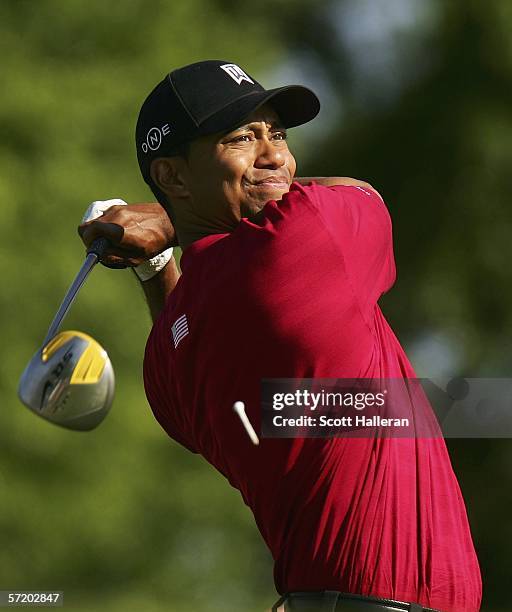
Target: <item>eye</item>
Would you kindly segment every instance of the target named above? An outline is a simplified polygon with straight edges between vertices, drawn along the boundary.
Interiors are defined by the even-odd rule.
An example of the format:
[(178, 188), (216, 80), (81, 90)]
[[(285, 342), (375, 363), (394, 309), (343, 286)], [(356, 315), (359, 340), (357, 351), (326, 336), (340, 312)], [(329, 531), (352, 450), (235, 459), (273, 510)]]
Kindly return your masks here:
[(233, 142), (250, 142), (252, 139), (252, 135), (250, 134), (242, 134), (240, 135), (235, 137), (230, 141)]
[(287, 135), (286, 131), (279, 131), (273, 133), (272, 138), (276, 140), (285, 140), (287, 139)]

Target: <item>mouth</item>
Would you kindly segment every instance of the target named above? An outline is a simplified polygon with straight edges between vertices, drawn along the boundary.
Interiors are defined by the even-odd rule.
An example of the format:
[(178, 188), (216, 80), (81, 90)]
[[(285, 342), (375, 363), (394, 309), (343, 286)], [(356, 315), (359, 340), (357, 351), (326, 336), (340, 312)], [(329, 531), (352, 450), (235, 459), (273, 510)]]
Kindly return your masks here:
[(254, 188), (263, 190), (267, 190), (271, 189), (276, 190), (289, 190), (290, 184), (287, 178), (280, 176), (269, 176), (257, 181), (250, 181), (244, 178), (243, 181), (245, 185)]

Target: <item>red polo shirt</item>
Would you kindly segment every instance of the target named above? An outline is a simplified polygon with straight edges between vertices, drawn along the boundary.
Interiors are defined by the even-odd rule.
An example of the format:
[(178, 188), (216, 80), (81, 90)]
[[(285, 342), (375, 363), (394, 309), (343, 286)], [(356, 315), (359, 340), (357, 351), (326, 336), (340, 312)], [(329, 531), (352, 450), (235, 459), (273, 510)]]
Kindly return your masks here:
[(383, 202), (374, 192), (356, 187), (293, 186), (280, 202), (270, 201), (254, 220), (243, 219), (233, 233), (207, 236), (186, 248), (181, 261), (183, 274), (149, 336), (144, 365), (145, 388), (155, 417), (170, 436), (189, 449), (202, 454), (242, 493), (275, 560), (275, 583), (278, 591), (336, 590), (410, 601), (452, 612), (477, 612), (481, 598), (481, 579), (464, 503), (443, 439), (386, 438), (264, 439), (254, 447), (231, 406), (241, 399), (257, 432), (260, 424), (260, 383), (263, 378), (370, 378), (415, 377), (414, 371), (376, 302), (393, 284), (395, 275), (390, 218)]

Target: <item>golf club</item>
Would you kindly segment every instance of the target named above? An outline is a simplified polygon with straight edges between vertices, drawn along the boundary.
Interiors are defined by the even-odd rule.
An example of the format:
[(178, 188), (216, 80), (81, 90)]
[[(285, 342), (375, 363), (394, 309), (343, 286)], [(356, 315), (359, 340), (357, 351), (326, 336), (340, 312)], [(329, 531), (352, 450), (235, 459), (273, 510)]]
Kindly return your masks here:
[(93, 429), (104, 419), (110, 408), (114, 394), (115, 382), (113, 369), (108, 355), (98, 342), (86, 334), (75, 331), (58, 332), (61, 324), (81, 287), (109, 244), (105, 238), (97, 238), (88, 249), (86, 259), (65, 296), (60, 307), (51, 324), (42, 346), (32, 358), (22, 374), (18, 389), (19, 398), (28, 408), (41, 417), (65, 428), (84, 431)]

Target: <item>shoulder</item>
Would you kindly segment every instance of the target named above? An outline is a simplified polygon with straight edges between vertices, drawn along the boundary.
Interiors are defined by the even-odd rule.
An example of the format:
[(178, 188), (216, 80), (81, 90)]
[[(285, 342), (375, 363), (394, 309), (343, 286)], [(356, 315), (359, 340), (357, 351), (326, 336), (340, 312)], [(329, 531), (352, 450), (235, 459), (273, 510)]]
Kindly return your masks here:
[(313, 178), (296, 178), (293, 184), (309, 187), (313, 185), (317, 185), (321, 187), (357, 187), (375, 193), (381, 200), (382, 198), (379, 193), (372, 185), (365, 181), (349, 177), (317, 177)]
[[(379, 193), (368, 183), (354, 179), (334, 179), (328, 179), (331, 184), (319, 183), (313, 180), (309, 184), (293, 186), (288, 195), (297, 210), (302, 203), (302, 209), (309, 208), (330, 232), (335, 232), (346, 239), (350, 236), (357, 237), (368, 236), (381, 233), (387, 237), (391, 234), (392, 225), (391, 218), (384, 202)], [(307, 200), (308, 206), (303, 205)]]
[(312, 240), (314, 236), (319, 240), (335, 237), (336, 243), (343, 243), (347, 248), (350, 241), (361, 239), (362, 243), (374, 236), (388, 240), (391, 233), (391, 220), (385, 205), (377, 192), (360, 180), (355, 184), (342, 184), (324, 185), (313, 180), (307, 184), (293, 182), (290, 189), (279, 201), (273, 200), (269, 201), (258, 215), (249, 219), (244, 219), (232, 236), (232, 243), (242, 250), (246, 250), (251, 254), (255, 253), (257, 248), (281, 248), (290, 249), (293, 242), (312, 247)]
[(307, 203), (320, 214), (332, 209), (333, 213), (339, 216), (352, 215), (357, 211), (364, 216), (377, 214), (379, 216), (388, 216), (388, 212), (382, 196), (368, 183), (354, 179), (338, 178), (329, 178), (321, 181), (313, 179), (308, 184), (298, 183), (293, 183), (288, 193), (283, 196), (282, 205), (297, 205)]

